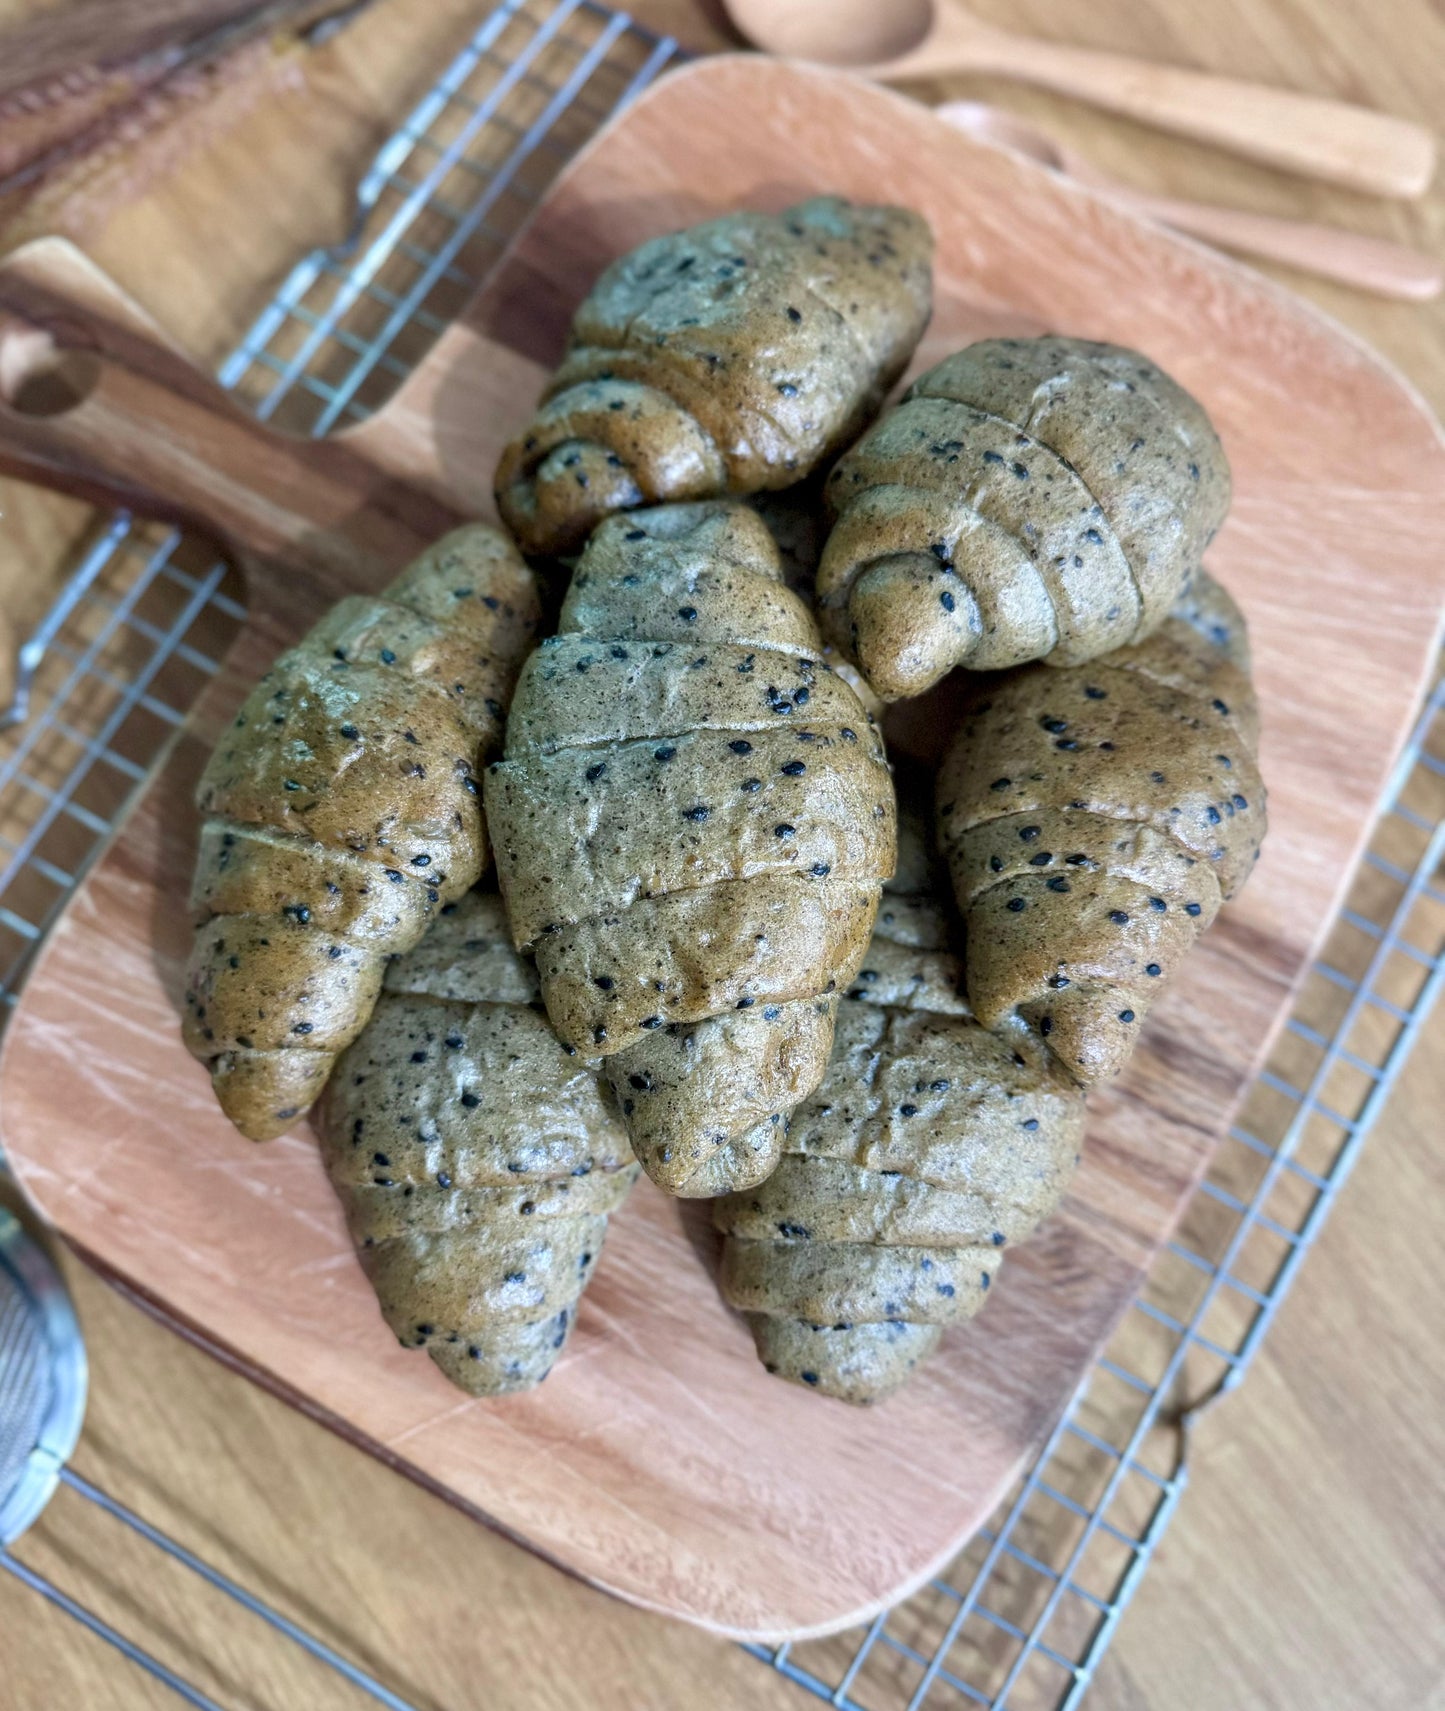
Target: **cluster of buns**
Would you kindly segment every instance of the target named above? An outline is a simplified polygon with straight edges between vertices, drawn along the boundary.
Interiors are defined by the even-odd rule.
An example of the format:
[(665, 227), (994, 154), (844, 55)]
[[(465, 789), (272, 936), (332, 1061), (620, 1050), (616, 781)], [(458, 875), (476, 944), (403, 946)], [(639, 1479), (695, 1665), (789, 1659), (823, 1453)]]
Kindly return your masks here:
[[(324, 1159), (389, 1326), (475, 1395), (534, 1386), (559, 1357), (613, 1212), (642, 1172), (667, 1194), (714, 1197), (723, 1297), (746, 1317), (767, 1371), (853, 1403), (887, 1396), (986, 1297), (1005, 1254), (1059, 1204), (1079, 1155), (1087, 1090), (1122, 1069), (1154, 997), (1251, 867), (1265, 826), (1255, 707), (1241, 615), (1199, 563), (1229, 504), (1229, 470), (1201, 406), (1139, 353), (1062, 337), (985, 341), (944, 360), (883, 411), (930, 315), (931, 235), (914, 213), (820, 198), (779, 214), (740, 213), (648, 243), (608, 268), (576, 315), (565, 360), (496, 471), (502, 531), (477, 524), (445, 539), (380, 597), (346, 599), (257, 685), (204, 775), (186, 1038), (241, 1132), (265, 1140), (318, 1106)], [(889, 760), (884, 708), (963, 671), (936, 775)], [(542, 640), (545, 581), (522, 557), (576, 557), (558, 615)]]

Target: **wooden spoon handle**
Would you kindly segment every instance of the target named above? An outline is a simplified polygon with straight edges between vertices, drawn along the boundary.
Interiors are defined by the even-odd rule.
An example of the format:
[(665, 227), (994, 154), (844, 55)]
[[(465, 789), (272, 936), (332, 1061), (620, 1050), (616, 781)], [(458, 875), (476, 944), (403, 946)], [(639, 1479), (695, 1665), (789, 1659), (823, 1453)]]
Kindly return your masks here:
[(1374, 193), (1410, 197), (1424, 193), (1435, 171), (1435, 138), (1424, 126), (1346, 103), (1115, 55), (985, 30), (941, 0), (938, 22), (930, 37), (911, 54), (873, 72), (890, 80), (939, 74), (948, 69), (986, 71), (1056, 91), (1161, 128), (1207, 142), (1288, 171)]
[(1438, 260), (1406, 246), (1336, 228), (1160, 196), (1112, 185), (1109, 192), (1142, 215), (1222, 247), (1258, 256), (1388, 297), (1424, 302), (1439, 295), (1445, 282), (1445, 271)]
[(186, 359), (149, 318), (77, 249), (60, 239), (41, 239), (0, 261), (0, 469), (95, 500), (191, 524), (243, 557), (281, 560), (298, 570), (320, 572), (332, 586), (374, 586), (457, 520), (454, 512), (388, 477), (351, 447), (284, 435), (255, 421)]

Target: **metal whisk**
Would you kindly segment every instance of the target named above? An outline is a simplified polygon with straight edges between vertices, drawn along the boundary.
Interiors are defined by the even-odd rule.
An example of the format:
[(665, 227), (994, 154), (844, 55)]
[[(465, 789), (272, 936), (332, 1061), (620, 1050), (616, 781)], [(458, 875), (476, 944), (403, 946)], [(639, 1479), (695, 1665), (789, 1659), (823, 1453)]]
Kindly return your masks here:
[(0, 1207), (0, 1549), (9, 1545), (35, 1521), (55, 1490), (61, 1470), (77, 1444), (84, 1415), (87, 1389), (87, 1365), (83, 1339), (65, 1287), (42, 1249), (26, 1234), (15, 1217)]

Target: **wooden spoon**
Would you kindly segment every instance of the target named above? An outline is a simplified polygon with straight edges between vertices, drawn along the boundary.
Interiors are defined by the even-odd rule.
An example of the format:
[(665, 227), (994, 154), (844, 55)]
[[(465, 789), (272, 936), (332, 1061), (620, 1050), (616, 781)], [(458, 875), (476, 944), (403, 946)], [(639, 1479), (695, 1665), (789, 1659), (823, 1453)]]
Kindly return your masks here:
[(987, 73), (1033, 84), (1226, 149), (1288, 171), (1374, 193), (1411, 197), (1424, 193), (1434, 175), (1435, 137), (1422, 125), (1341, 102), (1095, 51), (1064, 46), (995, 29), (974, 17), (955, 0), (723, 0), (736, 28), (755, 46), (776, 54), (849, 67), (884, 81), (918, 79), (963, 72)]
[(1326, 226), (1154, 194), (1115, 180), (1077, 152), (1017, 116), (983, 103), (957, 101), (936, 107), (938, 116), (983, 141), (1006, 148), (1105, 192), (1137, 213), (1221, 247), (1269, 259), (1389, 297), (1423, 302), (1438, 296), (1445, 285), (1445, 268), (1434, 258), (1406, 246)]

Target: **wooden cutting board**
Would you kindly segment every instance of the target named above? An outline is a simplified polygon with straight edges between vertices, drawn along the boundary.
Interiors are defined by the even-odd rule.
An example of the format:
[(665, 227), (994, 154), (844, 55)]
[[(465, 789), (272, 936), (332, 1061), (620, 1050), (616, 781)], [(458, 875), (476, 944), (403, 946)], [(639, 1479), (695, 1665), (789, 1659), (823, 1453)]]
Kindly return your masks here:
[[(735, 1636), (806, 1635), (851, 1625), (917, 1586), (981, 1523), (1074, 1391), (1173, 1224), (1260, 1061), (1339, 899), (1434, 655), (1445, 582), (1445, 459), (1438, 427), (1400, 379), (1346, 333), (1278, 288), (1029, 165), (965, 139), (904, 99), (837, 74), (752, 59), (713, 59), (671, 74), (614, 123), (568, 171), (475, 304), (380, 415), (335, 443), (296, 445), (257, 427), (193, 374), (72, 250), (40, 245), (0, 268), (0, 391), (11, 393), (49, 331), (72, 358), (58, 376), (82, 401), (39, 420), (0, 406), (0, 465), (181, 515), (218, 534), (247, 564), (251, 614), (236, 650), (155, 781), (50, 938), (7, 1031), (0, 1071), (0, 1136), (30, 1197), (85, 1256), (184, 1332), (398, 1467), (585, 1578), (641, 1604)], [(990, 1303), (900, 1397), (858, 1412), (767, 1379), (744, 1327), (717, 1300), (707, 1208), (668, 1201), (644, 1183), (617, 1219), (568, 1356), (541, 1391), (499, 1403), (468, 1400), (389, 1338), (354, 1260), (308, 1130), (259, 1149), (240, 1140), (213, 1108), (205, 1075), (180, 1049), (177, 1020), (195, 820), (188, 802), (208, 741), (258, 670), (344, 587), (376, 585), (418, 540), (460, 512), (486, 513), (495, 455), (560, 350), (569, 313), (605, 261), (646, 237), (742, 205), (777, 207), (817, 191), (910, 202), (938, 235), (936, 315), (918, 367), (980, 334), (1054, 329), (1140, 345), (1205, 400), (1236, 472), (1236, 507), (1210, 562), (1244, 604), (1254, 631), (1273, 825), (1258, 872), (1157, 1007), (1126, 1076), (1095, 1101), (1085, 1161), (1064, 1209), (1005, 1265)]]

